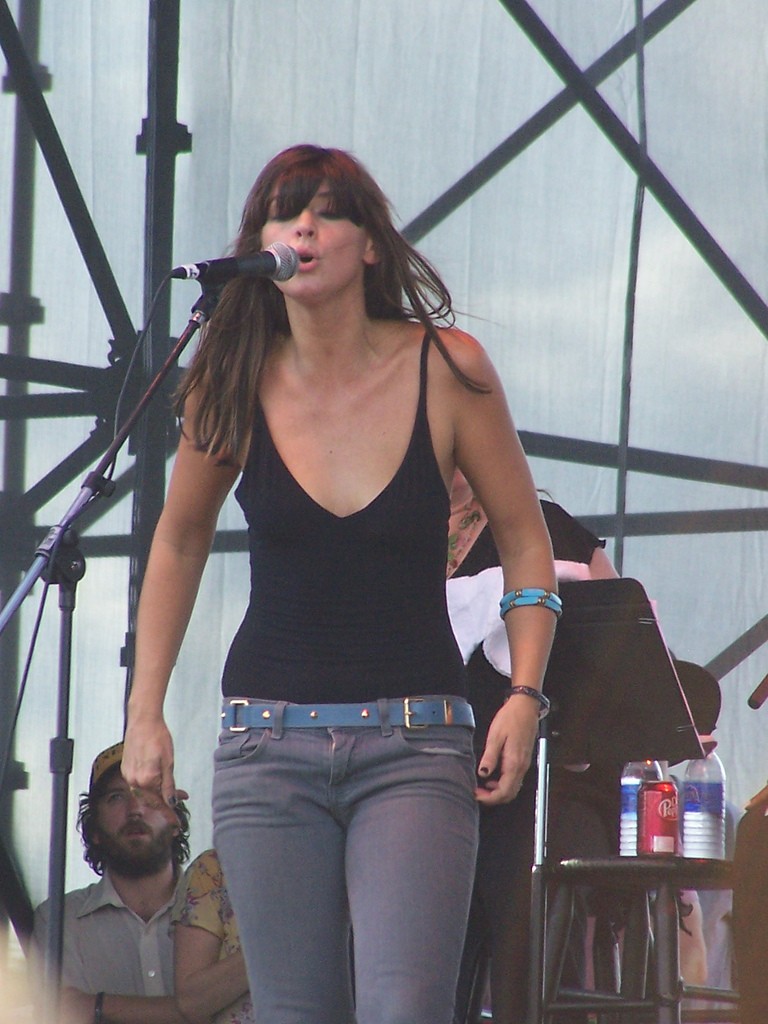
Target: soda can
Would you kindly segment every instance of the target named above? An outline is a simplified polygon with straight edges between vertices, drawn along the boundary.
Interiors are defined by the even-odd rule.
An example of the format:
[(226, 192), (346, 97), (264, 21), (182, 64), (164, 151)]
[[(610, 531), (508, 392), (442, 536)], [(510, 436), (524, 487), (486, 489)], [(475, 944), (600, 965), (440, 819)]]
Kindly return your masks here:
[(643, 781), (638, 794), (638, 828), (637, 851), (638, 855), (677, 855), (679, 850), (678, 796), (676, 786), (670, 781)]

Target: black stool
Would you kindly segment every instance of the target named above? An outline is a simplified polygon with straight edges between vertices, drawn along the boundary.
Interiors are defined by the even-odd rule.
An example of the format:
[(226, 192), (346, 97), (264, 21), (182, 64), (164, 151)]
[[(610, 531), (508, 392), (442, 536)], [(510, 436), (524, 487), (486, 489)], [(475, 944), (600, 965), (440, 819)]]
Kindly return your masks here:
[[(715, 1006), (702, 1018), (688, 1015), (681, 1005), (684, 998), (710, 999), (708, 989), (684, 989), (679, 974), (677, 891), (684, 889), (731, 888), (731, 863), (669, 857), (582, 859), (552, 863), (546, 853), (549, 788), (549, 741), (553, 746), (552, 764), (619, 764), (648, 757), (675, 763), (704, 755), (682, 688), (647, 594), (637, 580), (625, 578), (567, 582), (559, 586), (564, 611), (557, 627), (543, 687), (552, 704), (552, 717), (541, 721), (537, 748), (538, 776), (531, 892), (531, 976), (527, 1024), (551, 1024), (567, 1009), (597, 1013), (601, 1024), (634, 1024), (651, 1020), (659, 1024), (681, 1024), (682, 1020), (739, 1021), (737, 1010), (723, 1017)], [(564, 950), (568, 942), (575, 889), (581, 886), (618, 892), (629, 898), (630, 914), (625, 933), (620, 982), (595, 992), (563, 990), (560, 983)], [(727, 1001), (727, 993), (717, 991), (717, 1000)]]
[[(649, 857), (563, 860), (544, 869), (548, 908), (544, 947), (542, 1004), (534, 1018), (545, 1024), (558, 1020), (567, 1011), (582, 1010), (597, 1014), (598, 1021), (625, 1024), (650, 1021), (666, 1024), (686, 1022), (739, 1022), (738, 997), (736, 991), (687, 986), (681, 981), (679, 965), (677, 892), (684, 889), (732, 889), (732, 864), (728, 861), (655, 856)], [(628, 907), (618, 984), (609, 990), (601, 987), (593, 991), (561, 988), (560, 979), (573, 916), (575, 893), (580, 886), (620, 896)], [(683, 1008), (684, 998), (731, 1004), (696, 1010)]]

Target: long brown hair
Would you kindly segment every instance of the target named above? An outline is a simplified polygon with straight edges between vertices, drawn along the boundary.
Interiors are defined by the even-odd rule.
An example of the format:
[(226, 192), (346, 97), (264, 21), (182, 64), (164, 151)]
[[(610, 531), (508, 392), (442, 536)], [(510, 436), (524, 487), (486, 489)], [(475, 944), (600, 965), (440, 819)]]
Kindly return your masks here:
[[(284, 149), (265, 166), (248, 194), (232, 254), (238, 257), (254, 255), (261, 250), (261, 231), (271, 212), (283, 220), (299, 215), (323, 184), (327, 185), (331, 210), (367, 230), (379, 259), (363, 269), (366, 313), (372, 319), (419, 321), (458, 379), (470, 389), (486, 390), (470, 379), (451, 361), (435, 325), (451, 326), (454, 322), (451, 295), (433, 266), (407, 242), (393, 224), (388, 201), (374, 179), (355, 157), (344, 151), (303, 144)], [(181, 416), (185, 400), (193, 390), (198, 401), (194, 441), (200, 449), (221, 457), (233, 457), (240, 451), (253, 423), (260, 379), (267, 357), (290, 329), (283, 295), (271, 280), (236, 277), (224, 285), (215, 312), (201, 333), (200, 343), (177, 393), (176, 408)]]

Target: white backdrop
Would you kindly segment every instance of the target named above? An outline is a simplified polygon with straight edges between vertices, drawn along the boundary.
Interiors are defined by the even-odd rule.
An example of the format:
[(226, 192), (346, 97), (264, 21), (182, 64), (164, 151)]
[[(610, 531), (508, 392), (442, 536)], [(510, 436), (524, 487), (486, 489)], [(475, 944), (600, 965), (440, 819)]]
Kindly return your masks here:
[[(244, 196), (265, 160), (289, 143), (309, 141), (351, 149), (375, 173), (404, 226), (563, 89), (561, 82), (497, 0), (182, 0), (179, 117), (193, 135), (192, 152), (178, 157), (175, 263), (220, 255), (235, 233)], [(618, 441), (623, 338), (635, 174), (578, 105), (419, 242), (446, 278), (465, 326), (485, 344), (501, 372), (516, 423), (522, 430), (614, 444)], [(768, 228), (766, 145), (768, 12), (763, 0), (738, 1), (698, 0), (645, 47), (648, 144), (652, 158), (757, 291), (766, 296)], [(646, 197), (639, 260), (630, 432), (631, 446), (757, 466), (766, 464), (766, 340), (651, 196)], [(146, 105), (147, 4), (138, 0), (42, 0), (41, 59), (54, 79), (46, 96), (135, 324), (140, 326), (145, 165), (134, 149)], [(762, 532), (627, 537), (622, 571), (641, 580), (657, 603), (667, 641), (679, 657), (706, 665), (766, 613), (768, 541)], [(168, 715), (177, 740), (178, 782), (192, 791), (193, 853), (209, 845), (210, 758), (217, 730), (217, 682), (227, 645), (248, 595), (244, 555), (215, 555), (211, 561), (169, 696)], [(127, 623), (127, 565), (124, 560), (91, 558), (78, 592), (70, 733), (75, 741), (71, 820), (93, 756), (121, 734), (124, 674), (118, 663)], [(32, 355), (103, 366), (109, 333), (42, 162), (37, 175), (33, 290), (46, 308), (45, 323), (32, 331)], [(15, 799), (16, 843), (34, 900), (45, 895), (50, 796), (48, 741), (54, 730), (58, 621), (51, 600), (19, 723), (16, 757), (28, 767), (31, 785)], [(717, 734), (733, 800), (740, 805), (766, 781), (768, 711), (749, 711), (745, 699), (768, 669), (768, 650), (760, 649), (722, 679), (724, 705)], [(628, 0), (533, 0), (532, 6), (582, 69), (633, 28), (636, 6)], [(627, 489), (627, 512), (761, 508), (763, 492), (630, 472)], [(610, 469), (534, 457), (536, 482), (577, 517), (611, 514), (615, 509), (616, 473)], [(27, 487), (88, 437), (90, 421), (39, 420), (30, 425)], [(631, 60), (600, 86), (600, 93), (626, 127), (637, 133), (636, 68)], [(7, 290), (12, 145), (0, 148), (0, 290)], [(120, 494), (96, 529), (105, 534), (129, 530), (131, 494)], [(174, 284), (172, 323), (179, 332), (197, 295), (194, 285)], [(73, 829), (67, 885), (83, 884), (90, 876)], [(0, 93), (0, 137), (12, 140), (14, 97)], [(41, 527), (57, 521), (75, 495), (61, 494), (40, 515)], [(21, 614), (28, 639), (40, 584)], [(240, 528), (240, 514), (230, 501), (221, 526)]]

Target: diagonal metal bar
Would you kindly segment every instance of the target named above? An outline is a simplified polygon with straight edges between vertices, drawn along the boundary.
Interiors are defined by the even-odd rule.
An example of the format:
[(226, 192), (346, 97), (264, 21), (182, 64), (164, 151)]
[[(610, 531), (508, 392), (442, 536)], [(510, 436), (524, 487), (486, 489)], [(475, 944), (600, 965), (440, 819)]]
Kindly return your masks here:
[(551, 66), (574, 93), (585, 110), (647, 187), (662, 208), (699, 253), (704, 261), (762, 333), (768, 337), (768, 305), (737, 267), (675, 189), (654, 161), (643, 153), (642, 148), (558, 41), (525, 0), (499, 0)]
[[(630, 447), (627, 452), (627, 470), (636, 472), (758, 490), (768, 490), (768, 471), (766, 467)], [(618, 461), (618, 445), (589, 441), (520, 430), (519, 436), (528, 456), (545, 458), (615, 469)]]
[[(457, 209), (579, 103), (571, 88), (566, 88), (550, 100), (535, 114), (442, 194), (404, 228), (403, 233), (412, 243), (416, 243)], [(596, 85), (603, 81), (635, 54), (635, 29), (612, 46), (597, 60), (585, 70), (584, 74), (589, 81)], [(643, 20), (643, 29), (646, 40), (652, 39), (697, 0), (666, 0)]]
[(67, 155), (6, 1), (0, 0), (0, 41), (16, 91), (22, 102), (48, 168), (58, 195), (91, 278), (114, 337), (116, 349), (122, 354), (130, 353), (135, 342), (136, 333)]
[[(20, 500), (18, 506), (28, 515), (38, 510), (75, 480), (77, 476), (92, 466), (105, 451), (112, 437), (105, 426), (104, 431), (96, 432), (82, 445), (31, 488)], [(88, 546), (88, 555), (129, 555), (133, 541), (129, 534), (109, 539), (103, 535), (87, 535), (87, 531), (113, 509), (120, 495), (129, 495), (135, 490), (136, 470), (135, 463), (131, 463), (125, 471), (114, 478), (114, 496), (111, 502), (95, 501), (86, 508), (78, 519), (78, 531), (83, 537), (83, 543)], [(167, 457), (171, 458), (175, 454), (176, 444), (169, 441)], [(40, 534), (46, 536), (53, 524), (38, 527)], [(245, 546), (236, 550), (246, 550)]]
[(768, 641), (768, 616), (767, 614), (738, 637), (727, 647), (711, 660), (704, 667), (714, 675), (718, 680), (722, 678), (734, 669)]
[(111, 431), (104, 426), (97, 429), (64, 459), (57, 463), (56, 467), (40, 479), (21, 496), (16, 497), (18, 509), (30, 516), (54, 498), (67, 486), (73, 483), (78, 476), (86, 472), (106, 449), (111, 439)]

